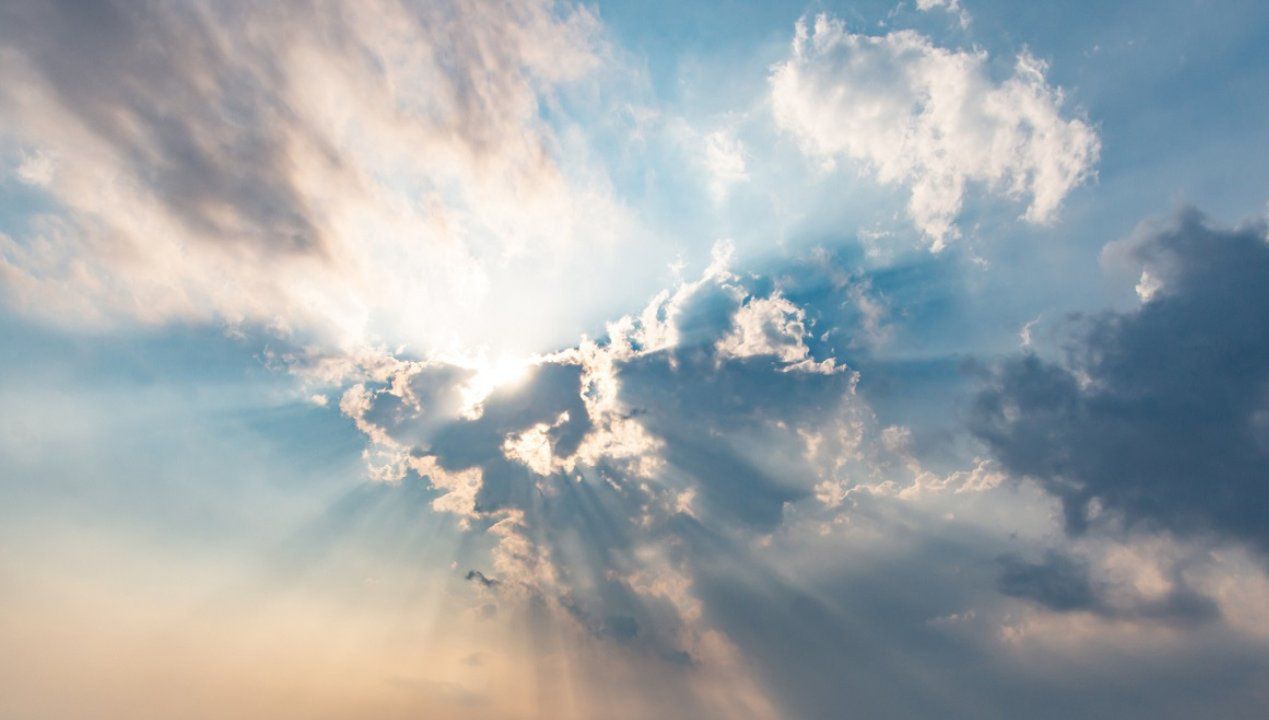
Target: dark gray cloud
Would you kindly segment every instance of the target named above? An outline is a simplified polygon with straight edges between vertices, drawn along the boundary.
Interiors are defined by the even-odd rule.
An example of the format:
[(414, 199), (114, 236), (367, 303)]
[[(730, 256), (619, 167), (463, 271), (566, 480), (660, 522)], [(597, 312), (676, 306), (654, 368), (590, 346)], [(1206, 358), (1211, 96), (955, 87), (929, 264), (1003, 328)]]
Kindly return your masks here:
[(1007, 555), (999, 558), (1001, 569), (997, 584), (998, 589), (1005, 595), (1031, 600), (1050, 609), (1058, 611), (1091, 610), (1099, 606), (1099, 601), (1090, 578), (1087, 565), (1072, 558), (1050, 551), (1038, 562), (1027, 562), (1015, 555)]
[(468, 571), (465, 576), (465, 580), (470, 581), (474, 581), (485, 587), (494, 587), (498, 585), (499, 581), (489, 577), (479, 570), (472, 569)]
[[(698, 527), (689, 536), (699, 560), (696, 578), (708, 618), (727, 633), (762, 670), (762, 677), (780, 701), (786, 717), (982, 718), (987, 717), (1067, 718), (1185, 717), (1204, 712), (1226, 717), (1252, 718), (1257, 714), (1256, 689), (1266, 662), (1260, 647), (1223, 634), (1217, 624), (1171, 623), (1189, 632), (1184, 645), (1153, 653), (1142, 629), (1143, 644), (1125, 643), (1108, 653), (1104, 647), (1087, 647), (1070, 661), (1041, 660), (1002, 641), (999, 634), (1010, 617), (991, 596), (993, 564), (984, 558), (998, 542), (951, 524), (928, 523), (901, 542), (893, 520), (883, 526), (894, 534), (889, 547), (866, 549), (846, 542), (836, 546), (843, 557), (834, 570), (819, 575), (790, 571), (797, 561), (787, 561), (777, 571), (725, 539)], [(1061, 569), (1075, 589), (1048, 589), (1048, 599), (1090, 600), (1080, 592), (1082, 568), (1073, 560), (1074, 570)], [(1030, 591), (1053, 582), (1034, 579), (1048, 563), (1043, 560), (1023, 569)], [(1096, 618), (1151, 620), (1131, 608), (1114, 617), (1095, 612)]]
[(1263, 222), (1232, 230), (1212, 228), (1196, 211), (1185, 211), (1169, 227), (1114, 249), (1146, 267), (1142, 288), (1159, 281), (1163, 288), (1134, 312), (1109, 312), (1080, 320), (1082, 330), (1073, 341), (1067, 362), (1060, 364), (1029, 355), (1005, 361), (976, 400), (971, 422), (973, 431), (1012, 474), (1033, 478), (1063, 501), (1068, 531), (1084, 532), (1099, 507), (1132, 525), (1243, 542), (1269, 553), (1269, 444), (1264, 433), (1269, 412), (1269, 247)]
[[(711, 657), (700, 633), (719, 631), (751, 663), (782, 714), (793, 717), (888, 716), (1182, 717), (1217, 702), (1224, 715), (1249, 718), (1264, 654), (1256, 642), (1234, 640), (1206, 581), (1166, 554), (1155, 557), (1161, 589), (1142, 590), (1098, 548), (1045, 547), (982, 522), (985, 505), (1036, 502), (1041, 493), (897, 495), (912, 470), (867, 447), (881, 431), (868, 409), (851, 372), (797, 372), (774, 351), (737, 357), (718, 350), (744, 304), (778, 291), (767, 279), (730, 277), (703, 283), (672, 315), (679, 342), (670, 348), (610, 356), (621, 418), (633, 418), (655, 440), (656, 470), (645, 476), (608, 457), (543, 474), (506, 455), (505, 441), (530, 426), (550, 426), (550, 446), (557, 457), (577, 450), (580, 440), (607, 421), (590, 415), (588, 368), (571, 355), (540, 363), (521, 383), (493, 392), (477, 418), (460, 416), (454, 386), (471, 379), (462, 369), (432, 364), (408, 375), (409, 394), (378, 393), (366, 417), (414, 452), (431, 454), (449, 472), (479, 467), (483, 480), (471, 526), (482, 531), (510, 516), (524, 524), (519, 538), (548, 560), (550, 572), (538, 577), (499, 562), (473, 559), (467, 585), (486, 602), (486, 587), (497, 595), (498, 613), (515, 613), (514, 593), (526, 592), (535, 628), (563, 623), (621, 651), (688, 674), (709, 672)], [(1075, 373), (1114, 378), (1103, 352), (1082, 349), (1064, 366), (1022, 357), (994, 377), (1001, 421), (1018, 421), (1004, 396), (1011, 369), (1041, 367), (1055, 383), (1023, 386), (1037, 398), (1088, 395)], [(800, 431), (849, 434), (840, 451), (861, 457), (840, 479), (854, 489), (884, 477), (897, 487), (857, 493), (831, 508), (814, 496), (825, 456), (810, 454)], [(1112, 636), (1105, 646), (1081, 648), (1078, 667), (1058, 666), (1050, 645), (1069, 628), (1091, 627)], [(1163, 292), (1140, 312), (1089, 319), (1084, 338), (1188, 291), (1175, 272)], [(943, 378), (956, 372), (954, 358), (930, 370), (896, 364), (884, 379), (894, 387), (921, 371)], [(1184, 639), (1181, 650), (1156, 655), (1151, 644), (1160, 627)], [(826, 289), (808, 305), (828, 314), (836, 299)], [(839, 344), (807, 342), (818, 362)], [(974, 417), (980, 424), (993, 417), (985, 399)], [(690, 489), (690, 511), (681, 511), (677, 498)], [(1157, 236), (1134, 250), (1142, 258)]]
[(1050, 549), (1039, 561), (1030, 562), (1014, 554), (1002, 555), (997, 559), (1000, 569), (996, 587), (1004, 595), (1030, 601), (1055, 612), (1086, 612), (1110, 619), (1158, 621), (1176, 625), (1202, 623), (1219, 617), (1220, 610), (1214, 601), (1191, 588), (1177, 568), (1171, 569), (1171, 588), (1159, 597), (1143, 597), (1131, 592), (1125, 597), (1115, 597), (1113, 589), (1093, 579), (1088, 562)]
[[(777, 423), (791, 424), (829, 417), (840, 405), (849, 389), (850, 378), (844, 374), (829, 375), (778, 371), (769, 358), (735, 359), (715, 368), (711, 347), (706, 345), (680, 349), (673, 366), (669, 354), (660, 353), (635, 360), (620, 369), (624, 401), (643, 411), (641, 422), (665, 442), (665, 458), (669, 464), (686, 475), (703, 491), (704, 500), (723, 516), (757, 528), (771, 529), (781, 522), (783, 504), (809, 496), (814, 474), (795, 453), (787, 458), (789, 439), (774, 429)], [(780, 459), (778, 471), (761, 460)]]

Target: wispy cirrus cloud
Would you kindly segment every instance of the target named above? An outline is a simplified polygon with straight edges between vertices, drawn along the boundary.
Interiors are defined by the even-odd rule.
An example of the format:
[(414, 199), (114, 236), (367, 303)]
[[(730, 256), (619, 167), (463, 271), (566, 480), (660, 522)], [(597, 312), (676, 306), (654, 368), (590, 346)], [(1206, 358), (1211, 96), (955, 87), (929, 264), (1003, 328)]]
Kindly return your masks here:
[(532, 327), (514, 315), (514, 296), (534, 297), (538, 312), (551, 313), (548, 288), (565, 279), (560, 269), (586, 255), (599, 258), (628, 236), (633, 222), (605, 186), (602, 172), (559, 152), (561, 125), (548, 122), (543, 111), (568, 85), (582, 82), (597, 68), (603, 44), (596, 18), (584, 8), (543, 2), (409, 4), (388, 0), (351, 6), (323, 2), (299, 3), (285, 12), (263, 2), (139, 7), (124, 3), (16, 3), (3, 10), (3, 142), (20, 166), (18, 177), (48, 199), (48, 210), (33, 217), (26, 232), (4, 238), (3, 269), (9, 301), (55, 322), (94, 326), (177, 321), (251, 323), (351, 346), (378, 336), (452, 351), (520, 332), (505, 345), (533, 346)]

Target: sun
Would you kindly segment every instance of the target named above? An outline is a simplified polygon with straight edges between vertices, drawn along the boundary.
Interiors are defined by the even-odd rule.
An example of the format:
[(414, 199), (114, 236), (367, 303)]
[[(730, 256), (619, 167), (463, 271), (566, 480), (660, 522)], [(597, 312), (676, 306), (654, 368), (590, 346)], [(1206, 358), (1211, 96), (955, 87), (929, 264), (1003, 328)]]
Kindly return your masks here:
[(537, 362), (531, 358), (508, 356), (501, 356), (492, 360), (482, 357), (466, 366), (473, 370), (473, 376), (461, 387), (462, 407), (460, 413), (465, 419), (475, 419), (483, 415), (483, 402), (496, 391), (513, 389), (526, 381)]

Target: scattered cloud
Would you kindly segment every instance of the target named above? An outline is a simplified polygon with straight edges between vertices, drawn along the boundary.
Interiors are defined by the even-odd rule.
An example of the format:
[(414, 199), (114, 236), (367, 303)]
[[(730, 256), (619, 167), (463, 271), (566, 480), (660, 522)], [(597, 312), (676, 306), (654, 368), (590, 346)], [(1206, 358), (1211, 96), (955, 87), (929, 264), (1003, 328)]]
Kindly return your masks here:
[[(1094, 177), (1102, 140), (1030, 51), (995, 58), (973, 40), (962, 0), (906, 1), (864, 32), (826, 15), (797, 22), (791, 47), (746, 40), (747, 60), (649, 56), (617, 45), (643, 26), (570, 0), (300, 1), (283, 11), (255, 0), (206, 4), (11, 3), (0, 10), (0, 290), (8, 346), (0, 354), (0, 510), (0, 583), (17, 578), (15, 622), (0, 622), (0, 641), (16, 640), (33, 667), (0, 679), (41, 708), (68, 663), (100, 686), (96, 647), (114, 663), (121, 635), (198, 648), (240, 674), (242, 653), (267, 646), (278, 707), (359, 716), (507, 717), (536, 707), (539, 715), (725, 718), (875, 717), (1259, 717), (1269, 668), (1269, 538), (1262, 518), (1269, 491), (1269, 235), (1263, 219), (1223, 229), (1190, 209), (1102, 249), (1102, 266), (1122, 274), (1110, 311), (1084, 284), (1016, 272), (1095, 265), (1086, 214), (1061, 228), (1062, 244), (1001, 248), (977, 196), (1016, 202), (1028, 223), (1053, 223), (1073, 190)], [(112, 523), (143, 553), (96, 561)], [(177, 654), (187, 668), (140, 665), (139, 679), (209, 668), (207, 658)], [(210, 696), (263, 679), (215, 675), (190, 685)], [(969, 237), (940, 255), (896, 242), (912, 224), (934, 251)], [(194, 593), (184, 580), (224, 563), (223, 576)], [(94, 518), (55, 563), (63, 528)], [(142, 558), (164, 556), (158, 583), (144, 575)], [(398, 668), (422, 662), (439, 674), (406, 678)], [(167, 634), (191, 616), (207, 619), (189, 634)], [(352, 684), (310, 682), (355, 668)], [(202, 612), (227, 596), (237, 616)], [(24, 627), (34, 616), (53, 642)], [(974, 27), (996, 27), (982, 7)]]
[(178, 322), (250, 324), (348, 349), (384, 336), (439, 352), (467, 351), (502, 333), (508, 346), (532, 346), (534, 326), (515, 316), (513, 297), (533, 298), (538, 312), (569, 312), (547, 297), (567, 265), (630, 238), (631, 219), (609, 192), (602, 171), (559, 149), (570, 120), (546, 121), (544, 107), (594, 74), (604, 45), (597, 18), (586, 8), (540, 0), (509, 0), (490, 5), (459, 0), (423, 4), (376, 0), (351, 8), (314, 0), (281, 14), (258, 2), (141, 7), (118, 3), (10, 3), (0, 19), (0, 118), (5, 146), (23, 149), (17, 176), (46, 194), (51, 204), (23, 233), (2, 239), (0, 272), (8, 302), (52, 322), (92, 327)]
[(923, 12), (927, 12), (938, 9), (954, 16), (962, 29), (968, 28), (971, 22), (971, 16), (967, 10), (962, 6), (960, 0), (916, 0), (916, 5), (917, 9)]
[(878, 36), (850, 33), (842, 21), (819, 14), (809, 28), (804, 20), (797, 24), (790, 57), (774, 67), (770, 79), (773, 109), (778, 126), (795, 138), (805, 153), (830, 167), (840, 160), (857, 163), (862, 172), (886, 184), (899, 184), (909, 189), (908, 214), (936, 251), (959, 234), (955, 222), (970, 184), (1015, 199), (1030, 198), (1024, 217), (1032, 223), (1050, 222), (1067, 193), (1091, 176), (1101, 148), (1097, 132), (1086, 121), (1063, 113), (1064, 92), (1047, 84), (1045, 63), (1023, 51), (1017, 58), (1012, 74), (999, 82), (992, 77), (986, 52), (945, 49), (915, 31), (901, 30)]

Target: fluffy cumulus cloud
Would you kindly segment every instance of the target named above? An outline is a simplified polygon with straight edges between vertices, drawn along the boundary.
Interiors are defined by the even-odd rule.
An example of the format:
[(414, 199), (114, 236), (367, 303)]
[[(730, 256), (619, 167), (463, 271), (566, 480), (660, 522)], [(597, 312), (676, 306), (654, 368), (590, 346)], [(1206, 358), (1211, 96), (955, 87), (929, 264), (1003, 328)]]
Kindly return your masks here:
[[(734, 423), (769, 424), (796, 412), (796, 401), (827, 390), (814, 404), (831, 413), (852, 402), (854, 375), (832, 357), (820, 357), (807, 346), (806, 313), (775, 290), (757, 289), (726, 269), (726, 252), (720, 249), (716, 263), (699, 279), (657, 296), (643, 313), (610, 322), (606, 338), (530, 359), (515, 379), (485, 384), (479, 371), (430, 360), (399, 359), (390, 353), (370, 353), (332, 367), (327, 358), (301, 353), (282, 356), (277, 361), (319, 386), (345, 386), (339, 406), (373, 445), (367, 456), (374, 477), (398, 482), (411, 471), (430, 480), (445, 508), (471, 518), (534, 510), (524, 492), (558, 493), (557, 483), (577, 483), (586, 477), (629, 492), (648, 493), (638, 517), (658, 508), (683, 514), (700, 505), (733, 513), (743, 522), (777, 523), (784, 500), (811, 494), (757, 466), (761, 460), (721, 439), (704, 444), (685, 433), (689, 423), (716, 424), (711, 404), (693, 411), (691, 396), (723, 391), (737, 403), (782, 388), (793, 395), (743, 421), (738, 418), (716, 428), (720, 434)], [(752, 482), (752, 492), (733, 493), (715, 483), (711, 462), (731, 462), (743, 475), (728, 482)], [(662, 488), (646, 484), (655, 477)]]
[(1269, 423), (1269, 246), (1263, 221), (1232, 230), (1211, 227), (1196, 211), (1185, 211), (1170, 227), (1142, 229), (1134, 239), (1109, 245), (1104, 256), (1111, 265), (1130, 264), (1156, 283), (1136, 310), (1095, 315), (1082, 320), (1067, 363), (1053, 363), (1030, 355), (1006, 361), (976, 402), (973, 429), (1012, 474), (1033, 478), (1064, 502), (1067, 529), (1079, 534), (1095, 523), (1118, 522), (1187, 535), (1246, 543), (1269, 553), (1269, 533), (1262, 516), (1269, 499)]
[[(886, 199), (897, 187), (909, 218), (935, 250), (952, 241), (974, 192), (1015, 201), (1026, 222), (1048, 223), (1098, 164), (1099, 135), (1025, 50), (1007, 62), (945, 44), (988, 20), (956, 0), (908, 1), (878, 28), (915, 18), (940, 40), (910, 30), (858, 33), (826, 15), (797, 24), (791, 49), (774, 47), (722, 98), (680, 69), (674, 102), (709, 109), (699, 118), (665, 98), (640, 106), (625, 86), (669, 87), (658, 67), (641, 76), (593, 6), (549, 0), (102, 2), (8, 2), (0, 10), (0, 192), (0, 262), (1, 323), (19, 338), (0, 358), (0, 415), (0, 522), (0, 589), (16, 588), (21, 612), (0, 621), (0, 644), (17, 639), (35, 671), (0, 662), (0, 712), (46, 701), (23, 682), (70, 658), (90, 696), (126, 706), (100, 672), (113, 647), (206, 648), (234, 672), (191, 684), (227, 707), (267, 685), (279, 697), (232, 716), (670, 718), (1260, 717), (1269, 670), (1269, 524), (1269, 239), (1264, 221), (1222, 229), (1190, 210), (1104, 248), (1102, 266), (1125, 275), (1120, 309), (1069, 316), (1071, 306), (1032, 308), (1012, 268), (1019, 251), (976, 236), (972, 252), (878, 251), (882, 227), (853, 237), (812, 194), (837, 191), (841, 176), (805, 177), (806, 161), (844, 167)], [(92, 583), (44, 558), (105, 546), (111, 511), (140, 555), (100, 566), (143, 577), (153, 565), (215, 591), (179, 606), (146, 581), (67, 604), (96, 612), (47, 611), (42, 601)], [(17, 358), (27, 349), (127, 391), (70, 394), (68, 379)], [(134, 671), (145, 683), (221, 671), (204, 657), (168, 669), (165, 654)], [(69, 466), (61, 439), (128, 437), (127, 442)], [(141, 487), (121, 494), (105, 480), (59, 478), (40, 462), (82, 478), (110, 465)], [(167, 362), (207, 372), (154, 402)], [(1093, 269), (1104, 238), (1078, 248), (1081, 229), (1059, 255)], [(198, 519), (176, 533), (150, 532), (155, 508)], [(182, 422), (156, 423), (164, 404), (207, 416), (181, 439)], [(24, 542), (71, 526), (92, 528), (26, 552)], [(202, 516), (232, 505), (222, 538)], [(164, 633), (192, 617), (201, 625), (178, 643)], [(268, 660), (277, 673), (244, 673), (242, 657)], [(43, 496), (58, 511), (17, 518)], [(23, 626), (29, 617), (46, 624), (52, 643)], [(668, 242), (644, 229), (672, 218)], [(231, 596), (235, 615), (207, 611)], [(186, 480), (200, 465), (216, 483)]]
[[(278, 360), (316, 384), (346, 385), (339, 408), (366, 436), (372, 477), (393, 483), (420, 477), (434, 490), (433, 509), (453, 514), (463, 526), (484, 531), (495, 541), (488, 566), (476, 569), (481, 589), (509, 596), (537, 598), (594, 633), (679, 663), (730, 657), (703, 623), (681, 548), (682, 523), (701, 523), (743, 536), (779, 527), (787, 503), (800, 500), (836, 513), (842, 500), (826, 506), (814, 498), (814, 485), (828, 481), (851, 487), (846, 466), (866, 468), (868, 452), (885, 452), (879, 430), (854, 392), (855, 375), (806, 347), (805, 312), (775, 290), (765, 290), (728, 271), (725, 247), (720, 246), (716, 261), (702, 277), (656, 297), (645, 312), (610, 323), (607, 337), (530, 360), (520, 379), (492, 387), (472, 405), (467, 393), (475, 372), (440, 362), (367, 355), (333, 369), (323, 358), (300, 354)], [(596, 512), (622, 536), (592, 538), (585, 524)], [(816, 441), (814, 454), (802, 452), (806, 436), (824, 431), (823, 421), (839, 428), (830, 439)], [(814, 468), (844, 444), (853, 453), (825, 473)], [(649, 566), (642, 554), (676, 553)], [(573, 532), (586, 536), (588, 548), (573, 547)]]
[[(473, 370), (386, 355), (364, 356), (334, 372), (319, 358), (297, 355), (282, 360), (315, 383), (348, 385), (341, 408), (367, 436), (372, 476), (388, 482), (427, 485), (432, 506), (489, 548), (460, 567), (475, 605), (503, 614), (531, 613), (588, 643), (677, 672), (678, 716), (802, 717), (823, 715), (847, 701), (872, 713), (902, 706), (904, 716), (921, 717), (947, 705), (948, 688), (876, 683), (877, 672), (953, 672), (955, 684), (1011, 689), (961, 699), (954, 717), (1017, 713), (1041, 697), (1057, 718), (1076, 711), (1080, 703), (1051, 689), (1044, 673), (1070, 653), (1097, 668), (1108, 657), (1146, 658), (1169, 642), (1177, 663), (1219, 639), (1227, 626), (1254, 626), (1262, 617), (1226, 585), (1248, 567), (1236, 556), (1214, 561), (1203, 550), (1147, 533), (1144, 540), (1098, 535), (1056, 546), (1047, 526), (1060, 515), (1041, 492), (1004, 481), (1024, 472), (1004, 453), (949, 465), (924, 459), (910, 427), (884, 424), (858, 388), (869, 381), (833, 355), (853, 343), (825, 344), (808, 331), (828, 310), (851, 304), (856, 284), (834, 285), (828, 296), (808, 300), (800, 287), (734, 271), (725, 243), (702, 276), (655, 296), (644, 311), (611, 322), (604, 337), (536, 358), (502, 385), (473, 382)], [(1248, 674), (1226, 663), (1211, 673), (1230, 673), (1231, 711), (1242, 712)], [(815, 663), (852, 670), (831, 682), (799, 671), (809, 656)], [(1158, 695), (1148, 706), (1197, 708), (1198, 695)], [(1173, 670), (1159, 665), (1113, 681), (1145, 685)], [(1254, 657), (1254, 643), (1227, 647), (1232, 657)], [(1074, 636), (1102, 637), (1095, 647), (1070, 648)], [(752, 689), (741, 698), (717, 690), (736, 683)], [(836, 265), (821, 259), (809, 265), (832, 277)], [(1065, 670), (1085, 683), (1109, 682), (1080, 671)]]
[(849, 160), (882, 183), (902, 185), (909, 190), (908, 213), (936, 250), (959, 233), (954, 224), (970, 185), (1027, 202), (1024, 218), (1037, 223), (1051, 221), (1067, 194), (1091, 175), (1099, 154), (1099, 136), (1087, 122), (1065, 112), (1063, 91), (1046, 83), (1044, 63), (1025, 52), (1019, 55), (1009, 77), (994, 79), (986, 52), (944, 49), (916, 31), (902, 30), (876, 36), (849, 32), (843, 22), (820, 14), (810, 27), (799, 21), (789, 58), (775, 66), (771, 76), (771, 98), (777, 124), (797, 140), (805, 153), (829, 165)]
[[(214, 4), (10, 3), (0, 12), (0, 148), (18, 169), (15, 177), (44, 199), (21, 229), (3, 238), (1, 269), (9, 301), (61, 323), (100, 326), (127, 322), (208, 321), (265, 325), (350, 345), (378, 335), (444, 350), (526, 326), (521, 318), (507, 318), (508, 297), (535, 298), (539, 312), (553, 312), (535, 278), (549, 287), (569, 260), (614, 246), (630, 226), (624, 210), (608, 193), (601, 173), (559, 152), (564, 125), (546, 122), (544, 108), (595, 70), (602, 47), (597, 21), (587, 9), (542, 0), (333, 3), (317, 0), (278, 6), (246, 0)], [(487, 327), (463, 318), (488, 318)]]
[(770, 297), (747, 299), (734, 316), (734, 329), (715, 344), (719, 359), (774, 356), (789, 369), (806, 371), (831, 373), (840, 369), (832, 357), (819, 362), (812, 360), (805, 340), (808, 335), (805, 312), (775, 291)]

